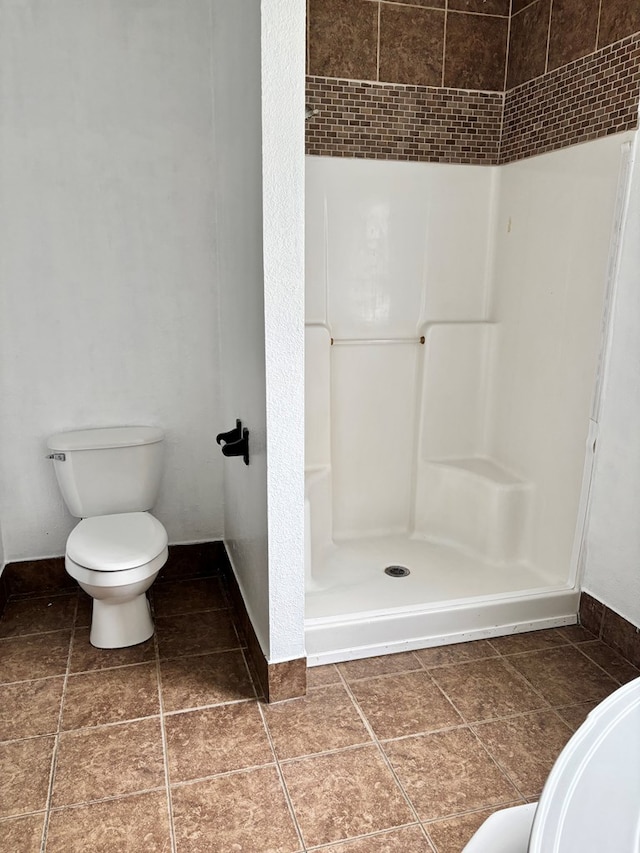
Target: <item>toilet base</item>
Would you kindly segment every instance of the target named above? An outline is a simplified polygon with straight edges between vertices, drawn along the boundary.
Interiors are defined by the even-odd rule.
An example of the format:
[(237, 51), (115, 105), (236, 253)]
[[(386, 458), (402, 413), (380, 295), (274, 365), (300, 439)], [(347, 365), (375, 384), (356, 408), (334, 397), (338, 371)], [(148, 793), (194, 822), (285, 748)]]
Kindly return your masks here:
[(150, 612), (150, 605), (144, 592), (134, 598), (124, 602), (118, 600), (94, 598), (92, 620), (90, 634), (90, 643), (95, 647), (104, 649), (125, 647), (137, 645), (151, 638), (154, 632), (154, 627)]

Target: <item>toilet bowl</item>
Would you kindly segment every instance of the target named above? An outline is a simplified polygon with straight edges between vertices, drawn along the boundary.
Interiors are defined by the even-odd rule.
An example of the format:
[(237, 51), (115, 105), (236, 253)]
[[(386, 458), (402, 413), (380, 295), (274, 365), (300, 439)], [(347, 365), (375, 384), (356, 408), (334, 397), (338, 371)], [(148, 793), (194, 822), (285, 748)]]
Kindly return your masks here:
[(169, 556), (166, 528), (149, 512), (158, 494), (161, 472), (163, 432), (154, 427), (111, 427), (75, 431), (52, 436), (48, 442), (57, 479), (65, 502), (72, 515), (82, 519), (71, 532), (66, 543), (65, 569), (94, 600), (89, 641), (98, 648), (120, 648), (144, 642), (152, 636), (154, 628), (146, 593)]
[(134, 645), (145, 641), (153, 635), (154, 628), (146, 593), (167, 559), (168, 553), (166, 531), (160, 522), (147, 512), (101, 516), (83, 520), (74, 529), (66, 542), (65, 569), (94, 600), (90, 636), (91, 645), (101, 648), (116, 648)]
[(640, 677), (617, 690), (594, 709), (566, 745), (551, 771), (538, 804), (526, 805), (500, 811), (488, 818), (464, 849), (463, 853), (588, 853), (640, 853)]

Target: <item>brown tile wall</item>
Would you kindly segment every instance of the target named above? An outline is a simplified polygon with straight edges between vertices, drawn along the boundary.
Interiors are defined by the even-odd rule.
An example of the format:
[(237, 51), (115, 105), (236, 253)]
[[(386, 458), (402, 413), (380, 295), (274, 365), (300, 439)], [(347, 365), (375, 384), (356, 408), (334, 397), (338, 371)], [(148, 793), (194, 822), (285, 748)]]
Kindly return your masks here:
[(640, 84), (640, 35), (635, 35), (521, 85), (505, 94), (503, 126), (499, 162), (504, 163), (564, 147), (637, 127)]
[[(370, 0), (308, 0), (308, 103), (318, 111), (307, 124), (307, 154), (489, 165), (504, 163), (636, 127), (640, 83), (638, 41), (640, 26), (640, 2), (633, 0), (514, 0), (510, 22), (507, 0), (418, 0), (405, 4)], [(506, 82), (504, 45), (510, 31)]]
[(504, 90), (510, 0), (429, 0), (412, 0), (409, 4), (379, 0), (308, 0), (307, 12), (308, 30), (307, 73), (312, 76), (401, 84), (499, 91)]
[(574, 61), (594, 53), (640, 31), (640, 3), (636, 0), (550, 0), (513, 0), (510, 30), (506, 90), (510, 89)]

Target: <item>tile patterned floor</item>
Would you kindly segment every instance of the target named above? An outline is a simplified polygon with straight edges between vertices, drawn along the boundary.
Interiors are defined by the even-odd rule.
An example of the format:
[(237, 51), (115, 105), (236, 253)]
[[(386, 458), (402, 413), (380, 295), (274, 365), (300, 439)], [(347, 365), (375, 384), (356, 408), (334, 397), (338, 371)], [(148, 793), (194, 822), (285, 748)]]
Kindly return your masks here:
[(257, 696), (221, 582), (215, 577), (156, 583), (152, 591), (157, 636), (141, 646), (117, 651), (99, 651), (88, 644), (89, 602), (82, 592), (11, 600), (0, 623), (0, 852), (5, 853), (75, 853), (140, 853), (297, 853), (320, 850), (330, 853), (458, 853), (482, 821), (496, 808), (537, 798), (553, 762), (572, 733), (598, 701), (640, 672), (581, 628), (559, 629), (310, 669), (307, 697), (267, 706)]

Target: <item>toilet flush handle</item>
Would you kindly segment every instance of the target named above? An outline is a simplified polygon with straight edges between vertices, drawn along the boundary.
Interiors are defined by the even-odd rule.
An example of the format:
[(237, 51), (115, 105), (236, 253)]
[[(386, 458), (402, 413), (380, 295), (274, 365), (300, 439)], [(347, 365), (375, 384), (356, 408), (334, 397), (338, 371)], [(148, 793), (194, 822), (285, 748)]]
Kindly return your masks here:
[(66, 457), (65, 453), (54, 453), (47, 455), (46, 458), (49, 459), (56, 461), (66, 461)]

